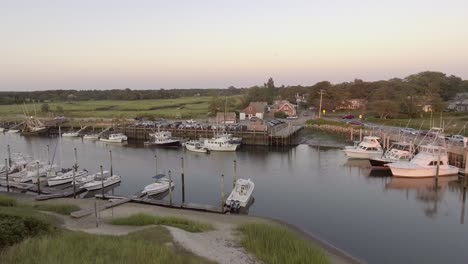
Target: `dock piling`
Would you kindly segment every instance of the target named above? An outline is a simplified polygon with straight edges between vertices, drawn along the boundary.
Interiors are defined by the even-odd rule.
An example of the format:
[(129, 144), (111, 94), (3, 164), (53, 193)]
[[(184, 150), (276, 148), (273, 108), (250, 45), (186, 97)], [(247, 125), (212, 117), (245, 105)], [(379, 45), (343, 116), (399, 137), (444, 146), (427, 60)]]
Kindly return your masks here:
[(47, 151), (48, 165), (50, 165), (50, 147), (51, 146), (47, 145)]
[(103, 199), (105, 198), (104, 185), (104, 180), (103, 167), (104, 166), (100, 165), (101, 177), (101, 190)]
[(109, 150), (110, 156), (110, 175), (113, 176), (113, 163), (112, 154), (112, 150)]
[(234, 189), (237, 179), (237, 162), (236, 160), (232, 161), (234, 162), (234, 166), (233, 181), (233, 187)]
[(7, 145), (8, 159), (8, 167), (11, 167), (12, 163), (11, 156), (11, 152), (10, 145)]
[(181, 175), (182, 191), (182, 204), (186, 203), (185, 202), (185, 182), (184, 165), (184, 157), (181, 157)]
[(5, 159), (6, 176), (6, 182), (7, 188), (7, 192), (10, 192), (9, 183), (9, 168), (8, 161), (9, 160)]
[(221, 174), (221, 183), (220, 185), (221, 189), (220, 206), (221, 211), (223, 210), (224, 206), (224, 174)]
[(169, 169), (168, 173), (169, 181), (169, 203), (172, 207), (173, 202), (172, 204), (172, 185), (171, 187), (172, 181), (171, 172)]
[(361, 127), (359, 130), (359, 141), (362, 141), (363, 132)]
[(38, 195), (42, 194), (41, 193), (40, 186), (40, 180), (39, 165), (39, 161), (36, 162), (37, 168), (37, 185)]

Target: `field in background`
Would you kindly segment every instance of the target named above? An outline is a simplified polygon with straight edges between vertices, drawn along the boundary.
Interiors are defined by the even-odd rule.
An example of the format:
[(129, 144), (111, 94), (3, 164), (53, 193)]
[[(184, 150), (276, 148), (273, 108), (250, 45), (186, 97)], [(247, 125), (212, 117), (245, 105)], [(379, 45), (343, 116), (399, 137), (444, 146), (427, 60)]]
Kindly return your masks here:
[[(89, 117), (104, 118), (133, 118), (139, 116), (151, 116), (165, 118), (186, 118), (207, 117), (212, 97), (186, 97), (186, 98), (151, 100), (138, 100), (126, 101), (114, 100), (92, 101), (53, 102), (49, 103), (50, 113), (42, 113), (41, 108), (42, 102), (35, 105), (31, 104), (26, 105), (27, 111), (33, 116), (36, 110), (38, 116), (42, 117), (62, 115), (68, 117), (72, 117), (85, 118)], [(0, 118), (16, 118), (23, 115), (24, 105), (0, 105)]]

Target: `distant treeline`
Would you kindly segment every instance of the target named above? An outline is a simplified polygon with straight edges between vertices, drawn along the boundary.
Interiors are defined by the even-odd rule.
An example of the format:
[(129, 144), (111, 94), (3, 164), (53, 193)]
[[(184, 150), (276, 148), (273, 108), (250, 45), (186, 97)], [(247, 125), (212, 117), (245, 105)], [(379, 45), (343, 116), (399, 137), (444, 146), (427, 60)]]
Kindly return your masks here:
[(0, 104), (13, 104), (33, 102), (48, 102), (71, 101), (107, 100), (132, 100), (155, 99), (171, 99), (183, 97), (204, 96), (213, 96), (217, 95), (226, 96), (237, 95), (241, 93), (241, 89), (231, 87), (228, 89), (177, 89), (141, 90), (122, 89), (104, 90), (52, 90), (25, 92), (0, 92)]

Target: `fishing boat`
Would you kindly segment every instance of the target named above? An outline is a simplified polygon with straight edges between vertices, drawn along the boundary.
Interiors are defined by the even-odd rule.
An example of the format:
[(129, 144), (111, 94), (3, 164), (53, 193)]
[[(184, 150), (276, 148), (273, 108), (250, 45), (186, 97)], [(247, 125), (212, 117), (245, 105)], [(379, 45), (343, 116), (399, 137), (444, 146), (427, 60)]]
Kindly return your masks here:
[[(71, 181), (71, 184), (75, 184), (74, 183), (79, 186), (81, 186), (85, 184), (93, 181), (97, 179), (97, 178), (101, 178), (101, 174), (99, 171), (98, 173), (92, 174), (88, 174), (84, 176), (77, 178), (75, 178), (75, 182)], [(103, 178), (110, 177), (110, 172), (108, 171), (103, 171), (102, 175), (105, 177)]]
[(102, 175), (98, 174), (93, 181), (91, 181), (87, 183), (80, 187), (89, 191), (101, 189), (117, 183), (121, 182), (121, 176), (117, 175), (114, 175), (106, 177), (107, 176), (102, 177), (100, 176)]
[(237, 209), (241, 207), (246, 207), (252, 197), (255, 185), (250, 179), (238, 179), (235, 184), (234, 188), (226, 200), (226, 205), (230, 207), (231, 209), (233, 208)]
[(110, 143), (121, 143), (127, 141), (128, 137), (122, 133), (117, 133), (113, 134), (110, 134), (108, 138), (100, 138), (100, 141)]
[(100, 137), (99, 134), (87, 134), (82, 138), (89, 140), (99, 140)]
[(393, 176), (400, 177), (418, 178), (425, 177), (435, 177), (438, 171), (439, 176), (453, 175), (458, 174), (459, 168), (449, 165), (447, 152), (445, 147), (429, 144), (427, 145), (423, 145), (419, 147), (419, 153), (412, 158), (410, 162), (401, 161), (387, 164), (391, 171)]
[(48, 186), (53, 186), (60, 185), (72, 182), (74, 177), (76, 181), (77, 180), (88, 175), (88, 171), (84, 170), (82, 171), (78, 171), (74, 173), (73, 170), (64, 173), (60, 173), (56, 176), (48, 179), (47, 184), (48, 182)]
[(64, 133), (63, 132), (62, 137), (78, 137), (81, 135), (77, 132), (69, 132), (68, 133)]
[(234, 137), (232, 134), (224, 132), (225, 133), (221, 133), (214, 136), (218, 138), (221, 137), (227, 137), (231, 143), (236, 144), (241, 144), (242, 142), (242, 138), (238, 137)]
[(380, 157), (373, 157), (369, 159), (372, 167), (389, 168), (384, 164), (401, 161), (409, 161), (413, 157), (413, 153), (416, 147), (411, 143), (403, 142), (396, 142)]
[(208, 150), (200, 141), (196, 140), (191, 140), (186, 142), (185, 141), (184, 145), (187, 150), (194, 152), (203, 153), (207, 153), (208, 151)]
[(154, 133), (150, 133), (150, 141), (146, 142), (145, 141), (145, 145), (151, 145), (165, 147), (178, 147), (180, 144), (180, 139), (173, 137), (172, 136), (171, 132), (167, 131), (159, 131)]
[(230, 138), (224, 137), (217, 137), (219, 138), (205, 139), (204, 143), (204, 147), (211, 151), (224, 151), (231, 152), (236, 151), (239, 145), (240, 144), (231, 143), (229, 139)]
[(169, 188), (174, 188), (174, 182), (169, 180), (164, 174), (159, 174), (155, 176), (152, 177), (157, 180), (155, 180), (155, 182), (148, 185), (143, 189), (142, 193), (143, 195), (147, 195), (149, 196), (159, 194), (169, 190)]
[(382, 156), (383, 152), (383, 150), (379, 141), (380, 137), (370, 136), (365, 136), (361, 142), (357, 143), (356, 142), (354, 146), (348, 146), (343, 149), (345, 153), (349, 158), (362, 159), (368, 159)]

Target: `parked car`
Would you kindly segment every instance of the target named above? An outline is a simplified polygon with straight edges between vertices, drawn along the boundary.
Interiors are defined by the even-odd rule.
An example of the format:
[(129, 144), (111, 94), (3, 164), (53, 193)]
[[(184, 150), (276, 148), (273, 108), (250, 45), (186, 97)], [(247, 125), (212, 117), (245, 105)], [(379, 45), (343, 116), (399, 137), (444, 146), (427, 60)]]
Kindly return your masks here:
[(295, 116), (288, 116), (287, 119), (296, 119), (299, 117)]
[(342, 119), (355, 119), (355, 116), (351, 114), (346, 115), (342, 116)]
[(462, 135), (453, 135), (449, 137), (448, 136), (448, 140), (452, 142), (464, 142), (464, 138), (466, 138)]
[(404, 128), (400, 129), (400, 132), (404, 134), (417, 135), (418, 133), (418, 131), (412, 128)]

